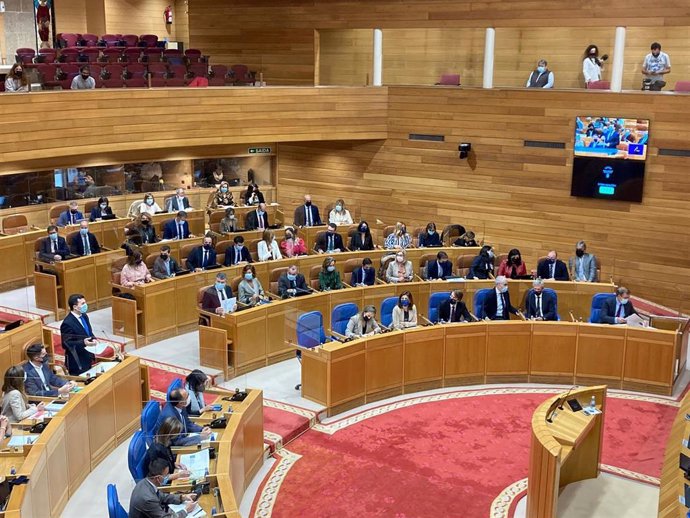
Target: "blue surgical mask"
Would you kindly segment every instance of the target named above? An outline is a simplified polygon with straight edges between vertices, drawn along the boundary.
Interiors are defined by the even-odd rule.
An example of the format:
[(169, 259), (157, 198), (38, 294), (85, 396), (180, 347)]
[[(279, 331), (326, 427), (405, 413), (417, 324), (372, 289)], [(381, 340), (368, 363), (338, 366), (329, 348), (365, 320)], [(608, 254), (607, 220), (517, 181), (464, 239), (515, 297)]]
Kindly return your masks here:
[(293, 281), (295, 281), (297, 276), (296, 274), (289, 274), (288, 272), (287, 276), (288, 280)]
[(225, 286), (225, 283), (217, 282), (216, 281), (215, 286), (216, 290), (221, 291), (219, 290), (224, 290)]
[(88, 309), (88, 304), (85, 302), (79, 309), (80, 313), (85, 314), (87, 313)]
[(540, 66), (536, 68), (539, 73), (544, 73), (546, 71), (546, 67), (544, 66)]
[(83, 237), (84, 236), (88, 235), (88, 229), (86, 228), (82, 228), (80, 229), (80, 233)]
[(500, 292), (502, 293), (506, 293), (508, 291), (508, 287), (506, 286), (504, 286), (500, 288)]
[(146, 199), (145, 203), (150, 206), (153, 205), (154, 201), (153, 199)]
[(327, 270), (328, 272), (332, 272), (335, 271), (335, 266), (331, 266), (333, 265), (329, 266), (328, 265)]
[(336, 211), (338, 212), (342, 211), (342, 205), (336, 205), (335, 208)]
[(257, 212), (259, 216), (263, 216), (264, 215), (264, 211), (260, 210), (257, 210)]
[(103, 209), (105, 209), (109, 206), (105, 203), (101, 203), (103, 204), (100, 204), (100, 208)]
[(228, 189), (225, 187), (223, 187), (219, 190), (223, 193), (227, 193)]
[(408, 299), (402, 299), (401, 303), (403, 307), (408, 307), (410, 303)]
[(58, 237), (58, 234), (56, 233), (51, 233), (53, 234), (49, 234), (49, 238), (54, 241), (57, 241)]
[(252, 280), (253, 278), (253, 274), (250, 272), (246, 272), (244, 276), (246, 280)]
[(170, 477), (169, 475), (165, 475), (162, 480), (161, 485), (163, 485), (164, 486), (169, 484), (170, 482)]
[(627, 304), (629, 299), (621, 299), (620, 302), (622, 305), (626, 305)]
[(430, 236), (435, 234), (435, 231), (433, 230), (428, 230), (427, 233), (428, 231), (428, 235), (430, 235)]

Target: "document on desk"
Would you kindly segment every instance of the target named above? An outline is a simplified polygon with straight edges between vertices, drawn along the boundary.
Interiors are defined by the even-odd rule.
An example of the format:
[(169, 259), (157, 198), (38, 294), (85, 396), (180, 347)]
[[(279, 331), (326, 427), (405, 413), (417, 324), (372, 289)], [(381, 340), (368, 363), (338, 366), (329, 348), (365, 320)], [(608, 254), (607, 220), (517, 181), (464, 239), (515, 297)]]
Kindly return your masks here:
[(627, 326), (640, 327), (649, 327), (649, 321), (640, 317), (638, 314), (632, 313), (631, 315), (625, 318)]
[(95, 355), (99, 355), (103, 353), (106, 349), (110, 347), (110, 344), (105, 343), (101, 342), (96, 342), (98, 343), (94, 346), (85, 346), (85, 349), (89, 352)]
[(39, 435), (17, 435), (11, 437), (8, 443), (8, 447), (15, 447), (33, 444), (39, 437)]
[(45, 410), (54, 414), (60, 411), (65, 406), (64, 404), (54, 403), (50, 403), (45, 406)]
[[(194, 508), (192, 512), (186, 515), (189, 518), (203, 518), (207, 516), (206, 512), (197, 504), (195, 508)], [(169, 504), (168, 509), (174, 513), (178, 513), (180, 511), (184, 511), (186, 507), (186, 504)]]
[(87, 378), (95, 376), (100, 373), (106, 372), (118, 365), (119, 365), (119, 362), (101, 362), (93, 366), (91, 369), (90, 369), (79, 375), (84, 378)]
[(233, 312), (236, 305), (237, 297), (233, 297), (222, 301), (221, 302), (223, 310), (227, 313), (231, 313)]
[(210, 460), (209, 449), (206, 448), (194, 453), (180, 455), (179, 459), (180, 463), (184, 465), (190, 473), (190, 479), (198, 479), (204, 477), (207, 473), (209, 469), (209, 464)]

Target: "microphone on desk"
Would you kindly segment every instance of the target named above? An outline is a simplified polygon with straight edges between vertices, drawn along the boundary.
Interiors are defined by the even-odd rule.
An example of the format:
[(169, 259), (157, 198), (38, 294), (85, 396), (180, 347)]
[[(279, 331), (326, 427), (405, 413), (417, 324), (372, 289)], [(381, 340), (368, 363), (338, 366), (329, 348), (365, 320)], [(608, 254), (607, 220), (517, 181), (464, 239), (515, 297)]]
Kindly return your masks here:
[(111, 338), (109, 334), (104, 330), (106, 329), (101, 329), (101, 331), (105, 336), (105, 337), (109, 342), (118, 344), (120, 350), (117, 352), (113, 361), (121, 362), (123, 358), (122, 359), (123, 354), (124, 344), (120, 346), (119, 342), (117, 342)]
[(558, 408), (559, 410), (563, 410), (565, 406), (563, 406), (566, 401), (572, 390), (578, 387), (577, 385), (573, 385), (561, 399)]

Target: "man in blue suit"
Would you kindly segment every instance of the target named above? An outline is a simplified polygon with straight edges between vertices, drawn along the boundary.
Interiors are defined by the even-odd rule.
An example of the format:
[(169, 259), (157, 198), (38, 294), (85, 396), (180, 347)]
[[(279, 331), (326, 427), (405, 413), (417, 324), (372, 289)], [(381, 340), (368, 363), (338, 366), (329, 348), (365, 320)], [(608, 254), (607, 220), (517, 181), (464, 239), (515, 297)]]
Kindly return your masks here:
[(71, 294), (68, 299), (69, 313), (61, 324), (60, 329), (62, 344), (65, 350), (65, 361), (70, 375), (77, 376), (90, 369), (96, 357), (87, 350), (85, 346), (95, 346), (97, 342), (87, 315), (88, 306), (84, 296), (80, 294)]
[(48, 356), (45, 347), (41, 344), (32, 344), (27, 348), (26, 352), (28, 360), (24, 365), (24, 370), (26, 375), (25, 384), (25, 390), (28, 395), (43, 397), (52, 397), (64, 394), (68, 394), (76, 385), (73, 381), (68, 381), (59, 377), (53, 373), (48, 364)]
[(79, 223), (84, 217), (82, 213), (78, 209), (78, 204), (75, 200), (69, 203), (69, 209), (60, 214), (56, 222), (56, 226), (62, 227)]
[(373, 286), (375, 283), (375, 272), (371, 258), (364, 258), (361, 266), (352, 271), (351, 285), (360, 287), (367, 286)]
[(526, 303), (526, 318), (541, 321), (557, 321), (557, 300), (555, 295), (550, 292), (544, 292), (544, 283), (542, 279), (537, 279), (533, 281), (533, 289), (528, 292)]
[(428, 261), (426, 268), (426, 279), (429, 280), (442, 279), (444, 280), (448, 277), (452, 277), (452, 264), (448, 257), (447, 253), (443, 251), (438, 252), (438, 253), (435, 261)]
[(189, 225), (187, 221), (187, 213), (181, 209), (173, 220), (169, 220), (164, 226), (163, 231), (163, 239), (185, 239), (190, 237), (194, 237), (190, 232)]
[(567, 267), (564, 262), (558, 259), (556, 250), (552, 250), (548, 252), (546, 259), (539, 263), (537, 270), (537, 277), (544, 279), (550, 279), (560, 281), (566, 281), (570, 280)]
[(310, 195), (304, 195), (304, 204), (296, 209), (294, 215), (294, 224), (299, 227), (321, 225), (322, 223), (320, 216), (318, 207), (312, 204), (312, 200)]
[(192, 422), (187, 413), (186, 407), (188, 396), (188, 391), (183, 388), (178, 388), (171, 391), (169, 400), (165, 405), (159, 416), (156, 426), (156, 431), (167, 417), (171, 417), (181, 422), (183, 430), (181, 434), (177, 437), (172, 439), (172, 446), (184, 446), (198, 444), (203, 440), (208, 440), (211, 435), (211, 429), (208, 427), (204, 427)]
[(509, 313), (519, 314), (518, 310), (512, 306), (508, 289), (507, 280), (505, 276), (498, 276), (495, 280), (495, 289), (490, 291), (484, 300), (483, 307), (483, 314), (491, 320), (509, 320)]
[(79, 234), (75, 235), (71, 244), (74, 255), (85, 256), (101, 252), (100, 251), (100, 246), (96, 237), (94, 234), (89, 232), (88, 223), (87, 219), (80, 222), (80, 227)]
[(637, 313), (630, 298), (630, 290), (624, 287), (618, 287), (616, 290), (616, 296), (605, 300), (602, 305), (600, 315), (600, 323), (617, 324), (623, 324), (627, 323), (626, 318)]
[(209, 236), (204, 237), (202, 246), (195, 247), (187, 258), (186, 263), (187, 269), (198, 272), (198, 271), (202, 271), (209, 267), (217, 264), (216, 259), (216, 252), (213, 246), (213, 239)]
[(59, 236), (57, 226), (53, 225), (47, 226), (48, 237), (40, 243), (39, 257), (42, 261), (49, 262), (64, 260), (71, 254), (70, 250), (64, 237)]

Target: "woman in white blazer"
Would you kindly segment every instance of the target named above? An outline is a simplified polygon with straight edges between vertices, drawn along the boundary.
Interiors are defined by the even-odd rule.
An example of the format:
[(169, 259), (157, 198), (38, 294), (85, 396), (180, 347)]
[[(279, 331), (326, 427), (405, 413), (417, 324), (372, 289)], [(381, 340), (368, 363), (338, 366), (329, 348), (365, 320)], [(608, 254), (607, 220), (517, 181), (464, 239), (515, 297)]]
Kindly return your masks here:
[(400, 295), (398, 303), (393, 309), (392, 314), (392, 326), (394, 330), (399, 330), (416, 327), (417, 325), (417, 309), (413, 301), (413, 297), (410, 291), (405, 291)]
[(257, 254), (260, 262), (266, 261), (271, 259), (276, 260), (283, 259), (273, 230), (265, 229), (262, 235), (262, 239), (257, 246)]
[(409, 282), (413, 281), (413, 267), (411, 261), (407, 260), (404, 250), (399, 250), (396, 254), (396, 258), (388, 264), (386, 272), (386, 279), (388, 283)]
[(28, 406), (28, 402), (24, 387), (24, 371), (22, 367), (18, 366), (13, 366), (6, 370), (4, 377), (4, 381), (2, 389), (4, 394), (2, 401), (2, 414), (6, 416), (10, 423), (17, 423), (43, 410), (45, 404), (42, 402), (37, 405), (32, 404)]

